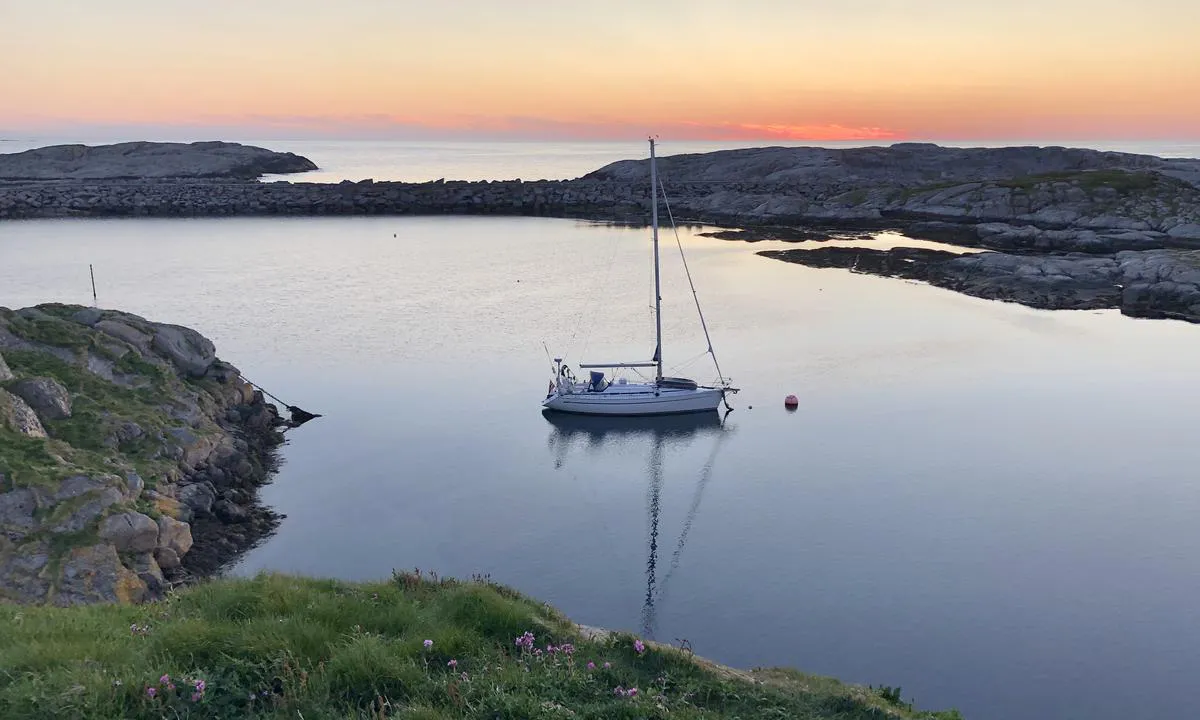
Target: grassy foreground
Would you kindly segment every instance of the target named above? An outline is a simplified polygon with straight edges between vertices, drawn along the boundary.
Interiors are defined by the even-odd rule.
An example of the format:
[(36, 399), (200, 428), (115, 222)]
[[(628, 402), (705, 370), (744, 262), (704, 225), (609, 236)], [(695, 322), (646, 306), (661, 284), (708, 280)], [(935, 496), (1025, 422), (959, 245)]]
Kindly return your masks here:
[(630, 635), (612, 634), (591, 639), (554, 610), (487, 581), (459, 582), (403, 572), (388, 582), (356, 584), (279, 575), (208, 582), (143, 606), (100, 605), (70, 608), (0, 606), (0, 717), (27, 718), (391, 718), (921, 718), (960, 719), (958, 712), (922, 713), (899, 701), (896, 691), (878, 691), (787, 670), (736, 671), (709, 664), (679, 649), (641, 643)]

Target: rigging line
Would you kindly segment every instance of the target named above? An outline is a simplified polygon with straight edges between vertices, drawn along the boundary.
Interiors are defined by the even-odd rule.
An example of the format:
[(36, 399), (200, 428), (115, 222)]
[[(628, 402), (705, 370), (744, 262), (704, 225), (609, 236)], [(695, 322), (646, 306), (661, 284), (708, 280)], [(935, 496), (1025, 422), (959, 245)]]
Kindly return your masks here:
[(670, 561), (668, 569), (657, 589), (657, 600), (661, 603), (666, 595), (670, 580), (680, 563), (681, 554), (698, 511), (704, 492), (712, 477), (712, 470), (715, 460), (723, 439), (727, 432), (722, 428), (707, 462), (704, 467), (689, 509), (680, 535)]
[(680, 362), (670, 368), (671, 372), (678, 372), (685, 369), (697, 360), (707, 354), (707, 350)]
[(708, 352), (712, 357), (718, 374), (718, 378), (724, 381), (709, 335), (698, 297), (686, 259), (670, 205), (665, 192), (665, 187), (662, 187), (663, 199), (672, 227), (685, 271), (695, 302), (708, 347)]

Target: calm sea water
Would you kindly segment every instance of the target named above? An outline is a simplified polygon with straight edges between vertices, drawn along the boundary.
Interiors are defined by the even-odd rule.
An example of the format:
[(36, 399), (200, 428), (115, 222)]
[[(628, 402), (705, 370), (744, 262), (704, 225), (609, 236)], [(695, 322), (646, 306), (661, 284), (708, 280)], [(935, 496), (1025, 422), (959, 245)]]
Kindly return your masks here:
[[(377, 218), (26, 221), (0, 224), (0, 306), (17, 307), (48, 301), (91, 303), (87, 264), (95, 264), (101, 304), (196, 328), (215, 340), (220, 355), (286, 401), (326, 415), (290, 433), (283, 468), (263, 498), (288, 516), (277, 534), (231, 570), (242, 575), (268, 569), (353, 579), (379, 578), (412, 566), (464, 577), (478, 571), (556, 605), (580, 622), (689, 641), (697, 652), (736, 666), (789, 665), (855, 682), (894, 685), (926, 707), (960, 707), (971, 719), (1183, 717), (1195, 705), (1200, 656), (1200, 535), (1194, 412), (1199, 403), (1200, 328), (1182, 323), (1131, 320), (1110, 312), (1046, 312), (980, 300), (913, 283), (790, 265), (753, 255), (763, 247), (682, 234), (722, 368), (742, 389), (723, 424), (616, 428), (549, 422), (539, 411), (550, 373), (543, 344), (571, 360), (641, 358), (653, 349), (648, 233), (553, 218)], [(664, 253), (666, 361), (677, 372), (708, 381), (713, 373), (676, 254)], [(792, 414), (781, 403), (790, 392), (802, 400)]]
[[(222, 138), (302, 155), (314, 161), (320, 169), (309, 173), (269, 176), (263, 179), (320, 182), (358, 181), (365, 179), (422, 182), (441, 178), (462, 180), (503, 179), (573, 179), (617, 160), (647, 157), (647, 145), (638, 138), (628, 142), (504, 142), (300, 140)], [(1009, 141), (999, 140), (962, 142), (938, 140), (939, 145), (962, 147), (1021, 145), (1055, 145), (1157, 155), (1161, 157), (1200, 157), (1200, 140), (1158, 141), (1087, 141), (1050, 139)], [(659, 141), (658, 152), (663, 155), (708, 152), (714, 150), (766, 146), (814, 146), (841, 148), (891, 144), (886, 142), (751, 141), (676, 142), (666, 139)], [(148, 138), (13, 138), (0, 141), (0, 153), (17, 152), (47, 145), (71, 143), (98, 144)], [(198, 137), (191, 140), (210, 140), (215, 138)]]

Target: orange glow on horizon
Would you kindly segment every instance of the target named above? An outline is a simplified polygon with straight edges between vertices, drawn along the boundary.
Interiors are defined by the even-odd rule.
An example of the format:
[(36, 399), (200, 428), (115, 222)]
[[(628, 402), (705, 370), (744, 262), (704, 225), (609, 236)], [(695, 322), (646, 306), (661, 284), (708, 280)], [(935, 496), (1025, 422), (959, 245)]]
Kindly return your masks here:
[(600, 8), (542, 0), (503, 5), (477, 0), (442, 3), (350, 1), (335, 5), (308, 0), (213, 0), (195, 7), (144, 0), (114, 0), (95, 6), (13, 0), (0, 11), (0, 68), (0, 134), (66, 134), (89, 129), (197, 129), (248, 137), (265, 132), (347, 137), (626, 139), (650, 133), (687, 140), (880, 141), (912, 139), (1200, 138), (1200, 54), (1190, 33), (1200, 25), (1200, 2), (1178, 0), (1009, 0), (1003, 5), (926, 0), (919, 7), (890, 0), (864, 0), (835, 4), (806, 0), (664, 0), (648, 7), (636, 0), (611, 0)]

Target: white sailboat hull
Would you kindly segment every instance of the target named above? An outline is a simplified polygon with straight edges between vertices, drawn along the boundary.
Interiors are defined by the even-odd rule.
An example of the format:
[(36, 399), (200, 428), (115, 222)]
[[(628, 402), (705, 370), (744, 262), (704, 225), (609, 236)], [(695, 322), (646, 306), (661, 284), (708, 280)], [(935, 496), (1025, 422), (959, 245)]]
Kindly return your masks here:
[(555, 392), (548, 396), (543, 403), (546, 408), (562, 412), (591, 415), (627, 416), (666, 415), (715, 411), (722, 400), (722, 390), (715, 388), (658, 388), (652, 385), (630, 385), (612, 385), (601, 392)]

